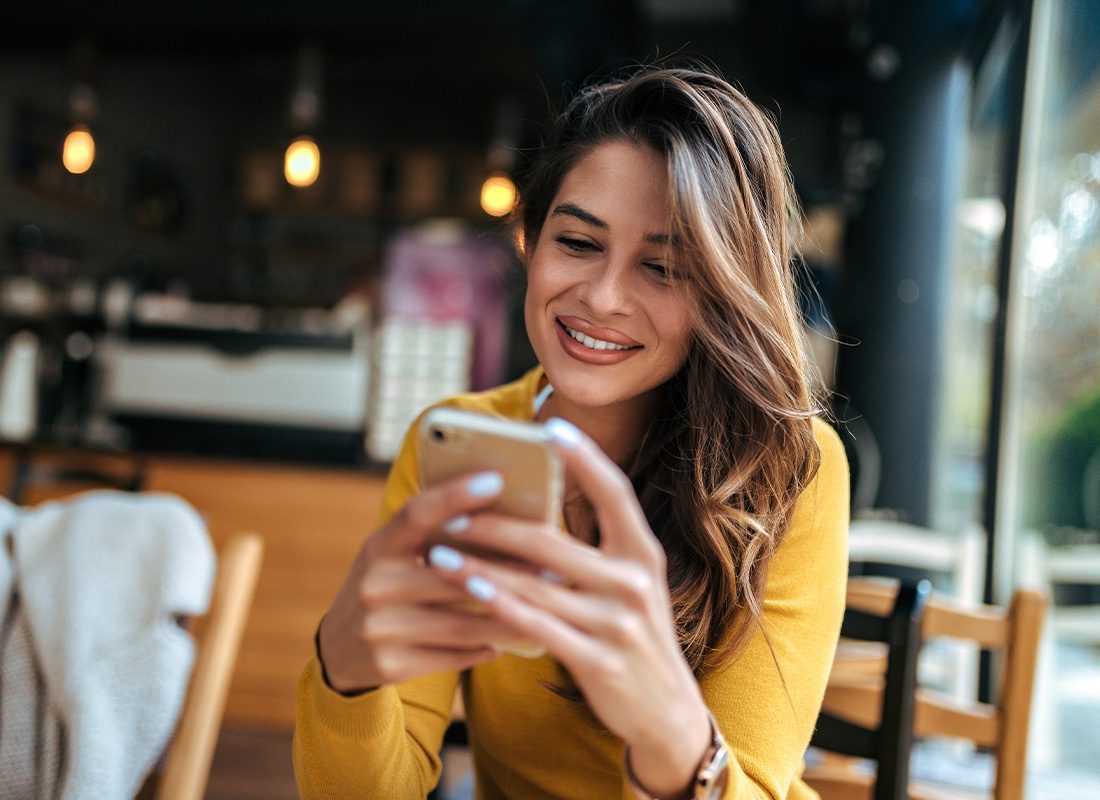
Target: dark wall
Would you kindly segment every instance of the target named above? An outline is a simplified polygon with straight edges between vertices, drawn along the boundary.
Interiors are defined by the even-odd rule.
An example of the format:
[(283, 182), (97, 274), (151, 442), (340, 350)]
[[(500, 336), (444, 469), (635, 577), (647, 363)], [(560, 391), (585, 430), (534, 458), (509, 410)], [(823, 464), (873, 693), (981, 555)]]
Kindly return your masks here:
[[(0, 150), (5, 160), (0, 175), (0, 225), (4, 243), (3, 262), (10, 265), (21, 257), (11, 240), (21, 225), (33, 222), (46, 238), (46, 249), (56, 248), (74, 262), (84, 276), (97, 278), (130, 268), (169, 274), (216, 262), (226, 214), (226, 108), (216, 73), (181, 62), (117, 59), (103, 65), (100, 81), (110, 89), (99, 94), (96, 113), (97, 147), (95, 170), (83, 176), (69, 176), (61, 169), (59, 144), (69, 126), (69, 96), (74, 82), (64, 58), (18, 54), (0, 57)], [(154, 182), (175, 185), (180, 214), (161, 230), (151, 231), (140, 207), (151, 177)], [(41, 148), (38, 156), (26, 153), (27, 148)], [(41, 164), (16, 163), (23, 157)], [(30, 165), (33, 176), (21, 171)]]

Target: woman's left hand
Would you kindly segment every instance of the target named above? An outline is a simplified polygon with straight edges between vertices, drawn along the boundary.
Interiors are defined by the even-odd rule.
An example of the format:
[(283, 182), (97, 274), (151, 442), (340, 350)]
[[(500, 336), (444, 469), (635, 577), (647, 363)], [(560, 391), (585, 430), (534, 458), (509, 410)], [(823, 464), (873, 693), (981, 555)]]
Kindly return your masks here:
[(657, 796), (675, 796), (688, 787), (710, 740), (710, 724), (699, 687), (681, 651), (674, 628), (663, 549), (649, 527), (629, 479), (587, 436), (562, 419), (547, 423), (565, 466), (593, 507), (599, 530), (599, 545), (594, 547), (562, 534), (557, 528), (486, 513), (476, 514), (456, 538), (509, 555), (535, 566), (534, 573), (454, 552), (430, 559), (442, 576), (466, 588), (483, 602), (491, 615), (513, 627), (522, 638), (537, 641), (568, 670), (596, 716), (629, 746), (632, 767), (640, 783)]

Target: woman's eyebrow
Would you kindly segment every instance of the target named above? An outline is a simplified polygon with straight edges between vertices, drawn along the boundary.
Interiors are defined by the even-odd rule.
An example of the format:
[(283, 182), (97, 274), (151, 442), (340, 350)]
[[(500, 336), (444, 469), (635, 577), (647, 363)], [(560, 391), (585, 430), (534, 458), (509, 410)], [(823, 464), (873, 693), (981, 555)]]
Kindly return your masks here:
[(552, 212), (552, 215), (566, 215), (574, 217), (582, 221), (602, 229), (609, 229), (608, 223), (570, 202), (565, 202), (556, 206)]
[[(571, 202), (563, 202), (555, 207), (550, 216), (561, 215), (570, 216), (601, 229), (607, 230), (611, 227), (603, 220)], [(643, 239), (646, 243), (660, 245), (667, 245), (670, 241), (670, 237), (663, 233), (653, 233), (644, 235)], [(680, 246), (680, 237), (673, 235), (671, 239), (672, 246)]]

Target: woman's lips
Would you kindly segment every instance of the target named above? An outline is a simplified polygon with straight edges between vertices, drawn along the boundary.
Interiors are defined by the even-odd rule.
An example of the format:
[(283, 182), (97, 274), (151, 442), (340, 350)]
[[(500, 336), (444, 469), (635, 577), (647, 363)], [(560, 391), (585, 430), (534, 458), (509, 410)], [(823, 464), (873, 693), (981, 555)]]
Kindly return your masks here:
[[(555, 327), (560, 344), (567, 354), (577, 360), (594, 365), (610, 365), (620, 363), (634, 356), (642, 351), (643, 347), (639, 345), (627, 345), (625, 349), (620, 349), (622, 345), (609, 349), (595, 349), (576, 339), (569, 332), (566, 325), (559, 320)], [(604, 339), (599, 341), (606, 342), (610, 340)], [(619, 333), (619, 338), (629, 338), (623, 337)], [(589, 336), (590, 340), (596, 338)]]
[(584, 319), (572, 316), (562, 316), (557, 318), (559, 324), (591, 339), (625, 347), (642, 347), (641, 343), (616, 330), (592, 325)]

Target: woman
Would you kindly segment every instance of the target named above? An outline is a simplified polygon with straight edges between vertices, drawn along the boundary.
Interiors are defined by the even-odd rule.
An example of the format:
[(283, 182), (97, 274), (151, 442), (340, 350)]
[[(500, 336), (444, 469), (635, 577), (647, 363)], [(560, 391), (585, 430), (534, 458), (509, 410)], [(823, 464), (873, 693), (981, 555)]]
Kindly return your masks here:
[[(457, 686), (462, 688), (480, 798), (812, 797), (798, 776), (823, 693), (843, 613), (848, 485), (842, 446), (814, 410), (800, 337), (791, 270), (794, 202), (778, 136), (769, 119), (723, 79), (690, 69), (643, 69), (624, 81), (587, 89), (560, 116), (521, 193), (527, 265), (526, 326), (540, 366), (514, 384), (446, 401), (460, 408), (546, 423), (568, 470), (564, 537), (555, 529), (482, 513), (509, 476), (477, 474), (418, 494), (415, 442), (408, 438), (387, 481), (381, 526), (366, 542), (318, 631), (318, 654), (300, 680), (294, 757), (302, 797), (423, 797), (439, 778), (439, 747)], [(423, 557), (424, 537), (441, 527), (457, 539), (516, 554), (535, 565), (531, 572), (489, 563), (438, 545)], [(499, 653), (492, 643), (518, 637), (542, 643), (548, 655), (533, 661)], [(450, 602), (470, 595), (484, 605), (485, 615), (462, 615)]]

